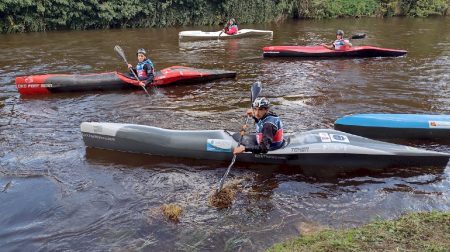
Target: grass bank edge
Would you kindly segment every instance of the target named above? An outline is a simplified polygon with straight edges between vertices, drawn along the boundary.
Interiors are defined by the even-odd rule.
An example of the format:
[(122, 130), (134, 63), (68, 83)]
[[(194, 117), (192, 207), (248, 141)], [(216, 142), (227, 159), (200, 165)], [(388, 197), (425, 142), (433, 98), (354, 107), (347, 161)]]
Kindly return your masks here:
[(396, 220), (378, 220), (357, 228), (330, 230), (323, 230), (301, 236), (282, 243), (275, 244), (267, 250), (272, 252), (287, 251), (450, 251), (450, 211), (444, 212), (429, 212), (409, 213)]

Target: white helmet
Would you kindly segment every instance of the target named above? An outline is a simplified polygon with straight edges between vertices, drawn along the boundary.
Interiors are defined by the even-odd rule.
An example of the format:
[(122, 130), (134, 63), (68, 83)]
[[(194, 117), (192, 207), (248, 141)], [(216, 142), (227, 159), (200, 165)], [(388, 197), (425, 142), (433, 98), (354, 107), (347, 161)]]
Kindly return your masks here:
[(270, 103), (269, 100), (264, 97), (259, 98), (255, 99), (255, 100), (252, 105), (253, 108), (264, 108), (268, 109), (270, 107)]

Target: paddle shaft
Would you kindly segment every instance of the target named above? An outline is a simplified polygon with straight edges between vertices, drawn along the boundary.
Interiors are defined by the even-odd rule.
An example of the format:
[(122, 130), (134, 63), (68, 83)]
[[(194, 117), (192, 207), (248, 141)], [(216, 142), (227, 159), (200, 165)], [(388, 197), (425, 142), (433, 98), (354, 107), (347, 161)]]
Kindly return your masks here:
[[(262, 89), (261, 84), (259, 81), (254, 83), (253, 84), (251, 88), (251, 108), (253, 105), (253, 103), (258, 96)], [(234, 154), (233, 157), (232, 161), (228, 167), (225, 173), (222, 177), (219, 184), (218, 188), (216, 189), (216, 193), (219, 193), (223, 186), (223, 184), (230, 170), (234, 164), (236, 160), (236, 154)], [(237, 146), (239, 147), (241, 145), (245, 131), (245, 127), (242, 132), (241, 130), (241, 135)], [(245, 122), (245, 126), (247, 125), (249, 117), (248, 114)]]
[(352, 40), (359, 39), (363, 39), (367, 36), (366, 35), (365, 33), (357, 33), (359, 34), (355, 34), (350, 37), (350, 39), (354, 39)]
[[(216, 191), (217, 193), (220, 192), (223, 186), (223, 184), (226, 178), (230, 171), (236, 160), (237, 155), (235, 154), (234, 154), (231, 162), (226, 171), (220, 180), (219, 185)], [(239, 147), (241, 144), (243, 139), (244, 133), (241, 133), (240, 139), (237, 146)], [(249, 117), (248, 115), (245, 122), (245, 125), (247, 125)]]

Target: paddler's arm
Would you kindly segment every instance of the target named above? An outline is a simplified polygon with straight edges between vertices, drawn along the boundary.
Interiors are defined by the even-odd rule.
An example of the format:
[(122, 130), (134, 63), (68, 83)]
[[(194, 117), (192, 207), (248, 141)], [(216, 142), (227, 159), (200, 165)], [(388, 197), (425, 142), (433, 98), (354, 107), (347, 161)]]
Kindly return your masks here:
[(334, 50), (334, 45), (332, 44), (330, 45), (328, 44), (323, 43), (320, 45), (330, 50)]
[(232, 153), (236, 155), (244, 152), (251, 152), (255, 154), (259, 154), (263, 153), (264, 154), (268, 152), (271, 144), (273, 141), (274, 136), (274, 132), (276, 132), (275, 126), (269, 123), (265, 123), (267, 124), (264, 124), (262, 133), (263, 135), (262, 143), (258, 145), (253, 145), (241, 146), (235, 147)]

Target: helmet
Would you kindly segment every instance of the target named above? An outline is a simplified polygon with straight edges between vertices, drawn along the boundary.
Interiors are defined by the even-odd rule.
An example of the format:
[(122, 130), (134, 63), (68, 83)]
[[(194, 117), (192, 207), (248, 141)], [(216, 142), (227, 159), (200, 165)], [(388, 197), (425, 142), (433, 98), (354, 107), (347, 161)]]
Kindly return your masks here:
[(253, 108), (264, 108), (268, 109), (270, 107), (270, 103), (269, 100), (264, 97), (260, 97), (262, 98), (257, 98), (253, 103), (253, 105), (252, 103)]
[(337, 30), (336, 35), (342, 35), (343, 36), (344, 35), (344, 31), (342, 30)]
[(137, 50), (137, 55), (140, 54), (146, 55), (146, 50), (143, 48), (141, 48)]

